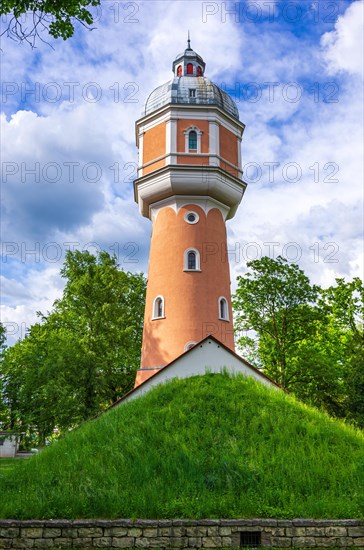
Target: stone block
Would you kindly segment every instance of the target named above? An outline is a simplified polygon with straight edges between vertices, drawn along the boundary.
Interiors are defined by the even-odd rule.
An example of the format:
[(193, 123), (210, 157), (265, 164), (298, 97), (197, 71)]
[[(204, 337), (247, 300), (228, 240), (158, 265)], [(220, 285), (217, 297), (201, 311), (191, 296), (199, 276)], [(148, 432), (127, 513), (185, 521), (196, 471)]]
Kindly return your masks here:
[(364, 537), (360, 538), (355, 538), (353, 539), (354, 545), (355, 547), (360, 548), (364, 548)]
[(78, 530), (77, 528), (67, 527), (69, 528), (64, 528), (63, 527), (61, 536), (64, 538), (70, 538), (75, 539), (73, 538), (78, 538)]
[(267, 519), (253, 519), (250, 521), (252, 521), (251, 525), (255, 526), (270, 527), (276, 527), (277, 525), (277, 520)]
[(304, 527), (313, 526), (327, 526), (332, 525), (335, 523), (330, 520), (322, 520), (318, 522), (317, 520), (311, 519), (305, 519), (297, 518), (292, 520), (292, 526)]
[(232, 531), (231, 538), (231, 547), (234, 548), (239, 548), (240, 546), (240, 533), (233, 533)]
[(341, 537), (334, 539), (336, 540), (335, 545), (341, 548), (346, 547), (353, 546), (354, 543), (353, 542), (354, 539), (349, 537)]
[(292, 541), (292, 545), (293, 547), (302, 548), (306, 548), (315, 547), (316, 542), (314, 538), (312, 537), (293, 537)]
[(184, 536), (181, 537), (171, 536), (169, 540), (169, 543), (170, 547), (175, 548), (181, 549), (187, 547), (188, 547), (188, 537)]
[(188, 540), (188, 546), (192, 548), (200, 548), (202, 545), (202, 538), (200, 537), (189, 537)]
[(138, 548), (149, 548), (150, 546), (150, 539), (149, 539), (145, 537), (139, 537), (135, 539), (135, 547)]
[(11, 547), (12, 545), (12, 539), (8, 539), (2, 538), (0, 540), (0, 549), (7, 549)]
[(0, 528), (0, 537), (8, 538), (12, 538), (17, 537), (20, 535), (20, 529), (15, 527), (9, 527), (7, 528)]
[(217, 548), (222, 546), (222, 540), (220, 536), (212, 536), (210, 537), (203, 537), (202, 539), (202, 543), (204, 548)]
[(325, 530), (326, 535), (332, 537), (343, 537), (347, 536), (347, 528), (345, 527), (336, 527), (332, 526), (330, 527), (326, 527)]
[(172, 526), (173, 525), (173, 521), (171, 520), (158, 520), (158, 526), (160, 527), (167, 528)]
[(133, 548), (134, 546), (134, 538), (132, 537), (114, 537), (111, 542), (111, 546), (117, 548)]
[(232, 546), (232, 538), (228, 536), (222, 536), (222, 548), (231, 548)]
[(34, 547), (38, 549), (47, 548), (54, 548), (54, 543), (53, 539), (47, 538), (48, 539), (44, 538), (40, 539), (35, 539), (34, 543)]
[(252, 520), (234, 519), (228, 520), (230, 519), (224, 519), (220, 521), (221, 526), (232, 526), (238, 528), (242, 526), (251, 526), (252, 524)]
[(149, 546), (153, 548), (168, 548), (169, 546), (169, 537), (163, 537), (159, 536), (154, 538), (153, 537), (148, 539), (149, 541)]
[(207, 528), (205, 527), (200, 527), (196, 526), (194, 527), (187, 527), (186, 530), (186, 536), (191, 537), (199, 537), (206, 536), (207, 534)]
[(35, 528), (34, 527), (30, 527), (28, 528), (22, 528), (21, 531), (21, 537), (26, 538), (41, 538), (43, 534), (43, 528), (39, 527)]
[(183, 526), (178, 527), (173, 526), (171, 529), (170, 534), (170, 536), (175, 537), (182, 537), (186, 535), (186, 531), (187, 527), (183, 527)]
[(61, 537), (56, 539), (58, 540), (54, 541), (54, 547), (57, 548), (71, 548), (72, 546), (72, 542), (73, 542), (71, 538), (65, 538)]
[(44, 522), (44, 528), (63, 528), (72, 527), (72, 521), (70, 520), (47, 520), (45, 521)]
[(154, 537), (158, 536), (158, 529), (156, 528), (144, 528), (143, 531), (143, 536), (146, 537)]
[(98, 537), (102, 537), (104, 533), (102, 528), (92, 527), (80, 527), (82, 528), (78, 528), (78, 537), (81, 538)]
[(306, 527), (306, 535), (308, 536), (321, 537), (325, 537), (326, 533), (325, 532), (325, 528), (323, 527)]
[(304, 537), (306, 534), (306, 528), (304, 527), (287, 527), (286, 530), (286, 536), (293, 537)]
[(158, 526), (158, 520), (150, 520), (142, 519), (138, 519), (134, 521), (132, 525), (129, 526), (133, 527), (148, 528), (157, 528)]
[(316, 538), (315, 539), (315, 543), (316, 547), (325, 547), (323, 548), (330, 547), (335, 547), (336, 545), (336, 539), (331, 537), (318, 537)]
[(210, 537), (215, 537), (220, 535), (220, 527), (218, 526), (212, 526), (207, 528), (207, 536)]
[(222, 536), (227, 536), (231, 535), (231, 527), (225, 526), (221, 526), (219, 530), (219, 534)]
[(31, 539), (23, 538), (25, 539), (19, 538), (15, 539), (13, 539), (13, 543), (12, 547), (15, 548), (32, 548), (34, 545), (34, 540), (36, 539)]
[(61, 529), (49, 528), (44, 528), (43, 533), (43, 537), (46, 538), (56, 538), (61, 537)]
[(141, 537), (142, 535), (142, 529), (140, 528), (133, 527), (128, 529), (128, 536), (131, 537)]
[(286, 533), (285, 534), (286, 529), (283, 527), (275, 527), (277, 528), (272, 528), (264, 529), (264, 533), (274, 537), (284, 537)]
[(73, 539), (73, 547), (83, 548), (87, 548), (92, 546), (92, 538), (90, 537), (78, 537)]
[(123, 527), (109, 527), (104, 529), (104, 536), (121, 537), (126, 536), (127, 532), (127, 528)]
[(290, 547), (291, 545), (291, 540), (290, 538), (282, 537), (272, 537), (271, 542), (271, 544), (273, 547), (282, 548)]
[(348, 535), (352, 537), (364, 537), (364, 526), (358, 526), (354, 527), (348, 527)]
[(109, 548), (111, 545), (111, 537), (95, 537), (97, 538), (93, 538), (92, 541), (93, 547), (102, 548)]

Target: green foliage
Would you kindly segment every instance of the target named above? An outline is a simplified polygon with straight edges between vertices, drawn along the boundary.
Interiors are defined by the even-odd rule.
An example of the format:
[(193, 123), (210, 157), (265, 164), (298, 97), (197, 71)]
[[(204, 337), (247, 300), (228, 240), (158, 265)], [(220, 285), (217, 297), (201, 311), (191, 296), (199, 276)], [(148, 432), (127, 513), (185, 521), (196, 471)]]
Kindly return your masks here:
[(119, 269), (115, 258), (103, 251), (96, 257), (87, 252), (68, 252), (61, 274), (67, 280), (62, 299), (55, 302), (53, 312), (42, 316), (42, 324), (33, 324), (26, 338), (7, 350), (0, 368), (0, 376), (3, 382), (1, 393), (2, 401), (6, 405), (7, 413), (2, 419), (3, 426), (12, 428), (18, 427), (30, 434), (38, 433), (41, 444), (52, 434), (55, 427), (62, 430), (75, 426), (98, 413), (130, 389), (133, 385), (140, 358), (144, 306), (145, 282), (143, 275), (127, 273)]
[(258, 349), (258, 353), (267, 374), (285, 388), (290, 386), (295, 374), (288, 368), (287, 359), (292, 349), (301, 341), (311, 333), (317, 316), (315, 310), (309, 305), (317, 299), (318, 288), (311, 286), (308, 278), (298, 266), (288, 264), (286, 260), (279, 256), (276, 261), (268, 257), (264, 257), (259, 260), (250, 261), (247, 265), (253, 269), (243, 277), (238, 277), (238, 287), (233, 302), (237, 315), (235, 326), (237, 330), (245, 331), (254, 330), (260, 337)]
[(10, 21), (5, 31), (11, 37), (26, 41), (34, 46), (37, 37), (42, 39), (40, 34), (44, 29), (48, 29), (49, 35), (55, 38), (62, 38), (65, 40), (73, 36), (74, 32), (74, 23), (77, 21), (85, 26), (89, 26), (93, 24), (93, 16), (88, 8), (100, 5), (100, 0), (21, 0), (5, 0), (1, 2), (0, 11), (0, 15), (11, 15)]
[(248, 331), (246, 336), (240, 337), (238, 341), (244, 353), (267, 374), (284, 388), (291, 391), (302, 400), (324, 409), (334, 416), (345, 417), (361, 426), (364, 425), (363, 320), (363, 283), (357, 278), (347, 284), (343, 279), (336, 279), (336, 286), (324, 290), (311, 284), (308, 278), (300, 268), (279, 257), (275, 260), (266, 257), (248, 263), (250, 270), (245, 277), (238, 277), (238, 286), (233, 302), (237, 317), (236, 328), (241, 331)]
[(334, 416), (343, 416), (355, 422), (360, 426), (364, 425), (363, 320), (363, 283), (357, 278), (348, 283), (338, 278), (335, 286), (324, 290), (312, 284), (302, 270), (280, 257), (275, 260), (265, 257), (248, 263), (250, 270), (245, 277), (238, 277), (238, 286), (233, 302), (237, 317), (236, 328), (241, 331), (248, 331), (246, 336), (240, 337), (239, 344), (245, 354), (267, 374), (282, 386), (304, 401), (324, 409)]
[(37, 518), (138, 517), (142, 518), (267, 517), (290, 518), (294, 517), (339, 518), (363, 516), (364, 438), (361, 432), (312, 408), (305, 406), (283, 392), (271, 389), (243, 376), (209, 374), (182, 380), (175, 380), (157, 387), (142, 397), (113, 409), (73, 431), (38, 455), (17, 466), (16, 471), (0, 477), (0, 518)]

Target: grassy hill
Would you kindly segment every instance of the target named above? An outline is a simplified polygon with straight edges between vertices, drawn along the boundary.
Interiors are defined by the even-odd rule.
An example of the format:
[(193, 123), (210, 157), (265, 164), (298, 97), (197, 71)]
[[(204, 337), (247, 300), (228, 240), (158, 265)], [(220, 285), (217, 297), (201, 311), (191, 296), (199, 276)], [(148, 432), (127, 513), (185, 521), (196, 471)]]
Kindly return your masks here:
[(183, 380), (175, 380), (156, 388), (143, 397), (114, 409), (71, 433), (39, 455), (21, 463), (15, 470), (0, 474), (0, 518), (48, 518), (129, 517), (133, 518), (270, 517), (356, 518), (364, 516), (364, 438), (362, 433), (296, 401), (282, 392), (270, 390), (248, 378), (211, 374)]

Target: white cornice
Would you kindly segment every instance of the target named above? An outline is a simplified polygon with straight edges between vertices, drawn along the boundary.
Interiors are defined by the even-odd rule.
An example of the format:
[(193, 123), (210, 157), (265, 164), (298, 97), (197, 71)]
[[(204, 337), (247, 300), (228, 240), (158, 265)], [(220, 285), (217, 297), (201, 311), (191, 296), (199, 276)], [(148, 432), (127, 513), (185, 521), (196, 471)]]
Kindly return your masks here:
[(217, 167), (207, 166), (202, 171), (201, 167), (178, 165), (162, 168), (135, 180), (134, 185), (135, 200), (138, 202), (140, 211), (144, 217), (150, 217), (150, 207), (157, 202), (170, 198), (176, 195), (188, 196), (203, 196), (207, 199), (212, 198), (223, 204), (228, 210), (228, 219), (233, 217), (245, 191), (246, 185), (243, 181)]
[(226, 220), (230, 209), (222, 203), (210, 197), (203, 196), (185, 195), (176, 196), (176, 195), (152, 204), (149, 209), (150, 214), (149, 217), (154, 222), (161, 210), (167, 207), (172, 208), (177, 214), (183, 206), (191, 204), (199, 206), (205, 213), (207, 215), (209, 211), (215, 208), (220, 211), (224, 220)]

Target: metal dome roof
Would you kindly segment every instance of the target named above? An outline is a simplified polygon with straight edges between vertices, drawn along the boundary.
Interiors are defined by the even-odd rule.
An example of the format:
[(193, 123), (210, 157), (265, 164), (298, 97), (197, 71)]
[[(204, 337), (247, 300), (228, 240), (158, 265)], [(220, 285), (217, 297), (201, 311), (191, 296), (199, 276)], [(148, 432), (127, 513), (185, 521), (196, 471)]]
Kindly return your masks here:
[[(238, 109), (234, 101), (229, 95), (210, 80), (203, 76), (182, 76), (174, 78), (170, 81), (156, 88), (149, 96), (146, 102), (144, 112), (145, 115), (149, 114), (163, 106), (168, 104), (215, 105), (219, 107), (231, 116), (239, 120), (239, 114)], [(190, 89), (195, 89), (195, 95), (191, 96)]]

